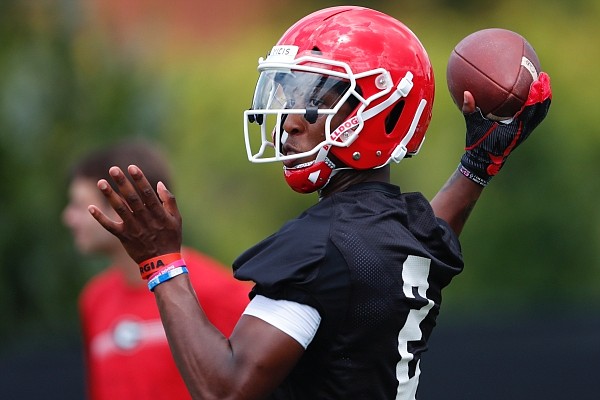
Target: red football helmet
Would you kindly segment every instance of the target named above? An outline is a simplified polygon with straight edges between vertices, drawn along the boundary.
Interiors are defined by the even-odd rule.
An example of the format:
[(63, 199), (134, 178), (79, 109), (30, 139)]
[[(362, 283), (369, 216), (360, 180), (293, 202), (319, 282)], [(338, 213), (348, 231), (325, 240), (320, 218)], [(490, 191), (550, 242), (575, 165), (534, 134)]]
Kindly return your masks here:
[[(336, 171), (346, 168), (362, 170), (380, 167), (418, 153), (430, 120), (434, 96), (434, 76), (428, 55), (417, 37), (401, 22), (383, 13), (368, 8), (352, 6), (341, 6), (324, 9), (306, 16), (289, 28), (265, 58), (259, 59), (259, 77), (251, 109), (244, 112), (246, 146), (249, 160), (253, 162), (282, 161), (316, 155), (315, 161), (288, 168), (284, 167), (286, 180), (294, 190), (305, 193), (313, 192), (325, 186)], [(302, 114), (312, 124), (318, 118), (326, 118), (324, 140), (312, 150), (298, 154), (284, 155), (281, 150), (288, 134), (281, 127), (289, 114)], [(333, 117), (347, 101), (354, 109), (342, 124), (331, 126)], [(335, 103), (321, 101), (327, 93), (335, 93)], [(258, 123), (260, 135), (251, 136), (252, 123)]]

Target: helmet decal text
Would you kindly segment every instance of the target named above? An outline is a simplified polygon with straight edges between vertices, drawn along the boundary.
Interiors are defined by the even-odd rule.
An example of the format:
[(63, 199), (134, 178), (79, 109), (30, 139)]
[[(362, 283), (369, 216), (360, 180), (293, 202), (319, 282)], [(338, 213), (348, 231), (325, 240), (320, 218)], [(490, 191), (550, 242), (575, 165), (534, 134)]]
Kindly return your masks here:
[(293, 61), (298, 53), (298, 47), (290, 45), (274, 45), (267, 55), (267, 61), (277, 61), (281, 62), (288, 61)]

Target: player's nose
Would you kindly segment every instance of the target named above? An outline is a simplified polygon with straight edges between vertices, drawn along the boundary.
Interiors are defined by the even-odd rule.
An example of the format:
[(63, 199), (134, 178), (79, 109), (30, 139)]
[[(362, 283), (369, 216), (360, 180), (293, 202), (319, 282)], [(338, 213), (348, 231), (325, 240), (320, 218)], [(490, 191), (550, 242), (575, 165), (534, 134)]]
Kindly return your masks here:
[(282, 131), (286, 131), (289, 135), (293, 135), (301, 133), (306, 129), (307, 123), (306, 119), (305, 119), (304, 115), (300, 114), (285, 114), (282, 119)]

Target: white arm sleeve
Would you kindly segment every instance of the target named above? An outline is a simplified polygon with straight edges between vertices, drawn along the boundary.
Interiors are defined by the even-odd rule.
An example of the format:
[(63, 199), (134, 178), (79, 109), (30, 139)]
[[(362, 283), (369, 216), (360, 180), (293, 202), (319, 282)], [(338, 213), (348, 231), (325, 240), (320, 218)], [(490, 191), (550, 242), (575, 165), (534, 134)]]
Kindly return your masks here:
[(314, 337), (319, 326), (321, 319), (320, 315), (317, 310), (310, 306), (287, 300), (274, 300), (257, 294), (251, 301), (245, 309), (244, 314), (256, 317), (272, 325), (292, 337), (306, 349)]

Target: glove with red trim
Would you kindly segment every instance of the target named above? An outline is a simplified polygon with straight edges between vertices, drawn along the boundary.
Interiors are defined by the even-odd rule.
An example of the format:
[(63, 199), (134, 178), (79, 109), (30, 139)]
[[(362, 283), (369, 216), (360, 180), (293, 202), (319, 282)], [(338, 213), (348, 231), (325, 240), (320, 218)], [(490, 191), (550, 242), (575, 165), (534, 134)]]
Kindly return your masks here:
[(545, 72), (541, 72), (537, 80), (531, 84), (528, 98), (523, 107), (512, 119), (505, 121), (494, 121), (484, 118), (479, 110), (469, 114), (464, 115), (466, 123), (466, 143), (465, 152), (460, 161), (459, 170), (462, 174), (482, 186), (486, 186), (494, 175), (498, 173), (513, 150), (526, 140), (531, 133), (542, 121), (547, 115), (551, 102), (552, 94), (549, 76)]

